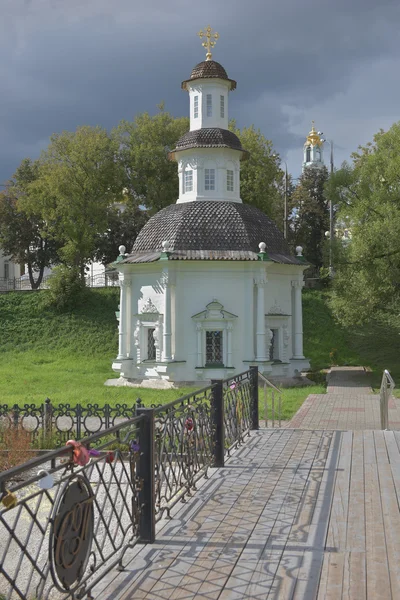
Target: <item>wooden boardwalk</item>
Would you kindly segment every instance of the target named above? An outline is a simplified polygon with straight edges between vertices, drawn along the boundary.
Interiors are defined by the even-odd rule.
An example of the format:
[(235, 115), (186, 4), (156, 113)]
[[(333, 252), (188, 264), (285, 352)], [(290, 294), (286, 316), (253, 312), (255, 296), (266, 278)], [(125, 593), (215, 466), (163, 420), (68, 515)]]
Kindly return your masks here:
[(112, 572), (92, 594), (103, 600), (170, 599), (256, 599), (383, 600), (400, 598), (400, 432), (364, 431), (338, 431), (278, 429), (253, 432), (250, 438), (227, 462), (225, 468), (214, 470), (211, 476), (188, 502), (177, 507), (170, 520), (160, 524), (155, 544), (137, 547), (132, 551), (125, 572)]

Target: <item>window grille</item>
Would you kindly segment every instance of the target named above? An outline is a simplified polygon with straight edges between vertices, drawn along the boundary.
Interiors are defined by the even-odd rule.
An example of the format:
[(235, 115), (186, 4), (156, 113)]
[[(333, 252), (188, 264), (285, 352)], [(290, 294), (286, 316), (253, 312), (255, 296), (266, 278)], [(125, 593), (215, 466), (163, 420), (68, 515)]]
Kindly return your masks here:
[(207, 117), (212, 117), (212, 96), (211, 94), (207, 94), (206, 98), (207, 106)]
[(220, 114), (221, 118), (224, 118), (225, 108), (225, 99), (223, 95), (221, 95), (220, 98)]
[(223, 364), (223, 331), (206, 331), (206, 364)]
[(156, 360), (156, 349), (154, 336), (155, 330), (155, 328), (148, 328), (147, 333), (147, 359), (150, 360)]
[(233, 192), (234, 190), (234, 174), (233, 170), (227, 170), (227, 191), (229, 191)]
[(189, 170), (184, 172), (184, 193), (193, 191), (193, 170)]
[(194, 96), (194, 118), (198, 118), (199, 114), (199, 110), (198, 112), (199, 106), (199, 101), (198, 103), (199, 97), (197, 96), (198, 95)]
[(215, 190), (215, 169), (205, 169), (205, 189), (206, 191)]

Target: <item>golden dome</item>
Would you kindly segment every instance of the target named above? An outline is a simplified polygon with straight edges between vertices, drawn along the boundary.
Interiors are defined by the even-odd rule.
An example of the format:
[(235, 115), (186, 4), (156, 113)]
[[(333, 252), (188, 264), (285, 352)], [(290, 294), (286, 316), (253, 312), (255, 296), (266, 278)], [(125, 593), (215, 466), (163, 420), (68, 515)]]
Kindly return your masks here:
[(309, 145), (314, 146), (319, 145), (317, 146), (322, 146), (323, 143), (318, 133), (315, 129), (314, 125), (314, 121), (312, 121), (312, 128), (308, 135), (306, 139), (305, 145)]

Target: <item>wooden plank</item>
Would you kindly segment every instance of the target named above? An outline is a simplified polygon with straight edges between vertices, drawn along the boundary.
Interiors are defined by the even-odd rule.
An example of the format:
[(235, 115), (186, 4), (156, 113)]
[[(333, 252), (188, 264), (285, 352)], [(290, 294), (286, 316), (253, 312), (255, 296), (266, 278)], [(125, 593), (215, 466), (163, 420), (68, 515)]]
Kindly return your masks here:
[(385, 438), (382, 431), (376, 431), (374, 434), (377, 459), (377, 469), (379, 480), (384, 529), (386, 544), (388, 566), (391, 588), (391, 594), (394, 599), (400, 598), (400, 517), (397, 497), (385, 442)]
[(339, 460), (337, 467), (337, 471), (329, 525), (327, 541), (327, 546), (336, 548), (337, 551), (344, 551), (346, 547), (347, 525), (351, 466), (353, 438), (353, 432), (342, 432), (342, 436)]

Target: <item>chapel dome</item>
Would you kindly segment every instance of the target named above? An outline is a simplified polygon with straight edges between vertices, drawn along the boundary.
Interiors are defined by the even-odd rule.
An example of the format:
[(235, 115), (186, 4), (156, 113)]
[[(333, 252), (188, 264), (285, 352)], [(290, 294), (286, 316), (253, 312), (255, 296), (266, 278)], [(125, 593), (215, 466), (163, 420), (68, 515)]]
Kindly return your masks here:
[(190, 79), (182, 82), (182, 88), (187, 90), (187, 83), (194, 80), (199, 79), (210, 79), (214, 78), (223, 79), (230, 82), (230, 89), (233, 90), (235, 89), (237, 84), (236, 81), (229, 79), (225, 69), (221, 64), (215, 61), (211, 60), (205, 60), (196, 65), (192, 70), (191, 74)]
[(216, 127), (214, 128), (203, 128), (196, 130), (192, 130), (186, 133), (177, 141), (175, 149), (171, 153), (171, 157), (176, 152), (177, 152), (194, 148), (229, 148), (243, 152), (243, 158), (247, 157), (248, 153), (242, 146), (238, 137), (232, 132), (228, 130)]
[(133, 246), (132, 254), (161, 251), (163, 241), (168, 241), (171, 252), (180, 251), (237, 251), (255, 253), (256, 260), (260, 242), (266, 242), (266, 253), (289, 259), (278, 262), (290, 262), (297, 263), (296, 258), (292, 256), (286, 241), (274, 222), (260, 210), (252, 206), (236, 202), (222, 201), (194, 201), (180, 204), (172, 204), (155, 214), (147, 223), (140, 232)]

